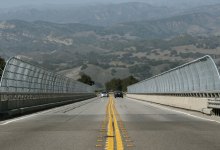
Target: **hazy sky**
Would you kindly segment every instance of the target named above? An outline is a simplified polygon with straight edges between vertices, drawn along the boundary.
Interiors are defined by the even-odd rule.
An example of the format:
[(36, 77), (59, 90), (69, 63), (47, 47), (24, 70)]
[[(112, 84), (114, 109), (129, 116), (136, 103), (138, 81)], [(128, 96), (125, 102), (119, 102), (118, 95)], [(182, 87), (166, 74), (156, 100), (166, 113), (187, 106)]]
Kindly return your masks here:
[[(0, 7), (3, 8), (15, 7), (25, 5), (35, 5), (52, 4), (66, 4), (83, 3), (92, 3), (99, 2), (103, 3), (110, 2), (126, 2), (133, 1), (131, 0), (0, 0)], [(134, 1), (138, 1), (139, 0), (132, 0)]]
[(17, 7), (25, 5), (36, 5), (53, 4), (77, 4), (82, 3), (80, 4), (93, 3), (116, 3), (134, 1), (138, 1), (147, 2), (151, 4), (167, 5), (175, 3), (179, 5), (185, 4), (189, 5), (194, 4), (209, 4), (220, 3), (220, 0), (0, 0), (0, 8), (6, 8)]

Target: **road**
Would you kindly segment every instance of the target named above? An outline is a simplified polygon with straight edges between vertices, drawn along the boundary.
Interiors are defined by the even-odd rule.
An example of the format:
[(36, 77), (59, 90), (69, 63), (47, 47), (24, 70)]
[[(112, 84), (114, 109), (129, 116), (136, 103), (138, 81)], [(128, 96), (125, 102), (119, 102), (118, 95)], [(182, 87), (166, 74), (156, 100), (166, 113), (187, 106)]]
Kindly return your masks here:
[[(97, 150), (105, 148), (106, 133), (108, 129), (104, 129), (102, 125), (106, 126), (106, 119), (109, 120), (106, 116), (106, 111), (108, 102), (108, 98), (96, 98), (72, 104), (26, 116), (1, 122), (0, 123), (0, 149), (3, 150)], [(220, 124), (200, 119), (176, 112), (168, 110), (142, 102), (136, 101), (134, 100), (117, 98), (115, 101), (115, 107), (122, 121), (118, 120), (120, 128), (124, 127), (122, 135), (123, 144), (125, 149), (140, 150), (220, 150)]]

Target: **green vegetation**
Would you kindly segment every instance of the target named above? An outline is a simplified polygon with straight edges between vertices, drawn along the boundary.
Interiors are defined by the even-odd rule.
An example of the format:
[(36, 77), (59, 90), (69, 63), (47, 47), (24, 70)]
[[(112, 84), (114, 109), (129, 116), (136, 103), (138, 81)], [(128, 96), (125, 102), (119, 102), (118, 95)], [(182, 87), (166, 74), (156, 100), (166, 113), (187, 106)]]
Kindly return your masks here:
[(122, 80), (120, 79), (114, 79), (116, 78), (113, 79), (105, 84), (107, 90), (111, 90), (115, 91), (116, 90), (120, 90), (121, 92), (122, 88)]
[(194, 53), (191, 52), (187, 53), (181, 53), (180, 51), (179, 56), (181, 56), (183, 58), (190, 58), (190, 57), (195, 59), (201, 57), (205, 55), (203, 54), (198, 52)]
[(147, 64), (140, 64), (132, 66), (129, 68), (129, 72), (132, 74), (136, 74), (134, 75), (138, 77), (141, 79), (147, 78), (152, 76), (151, 69), (150, 65), (146, 63)]
[(127, 88), (128, 86), (136, 83), (139, 82), (137, 79), (132, 76), (130, 76), (122, 80), (122, 91), (127, 91)]
[(114, 75), (116, 74), (114, 73), (118, 72), (114, 69), (111, 69), (111, 74)]
[(86, 84), (90, 85), (94, 85), (95, 82), (91, 79), (91, 77), (85, 74), (82, 74), (80, 79), (77, 80), (79, 81)]
[(111, 90), (116, 91), (116, 90), (123, 91), (127, 91), (127, 86), (131, 85), (138, 82), (138, 80), (132, 76), (129, 76), (129, 77), (122, 79), (115, 79), (115, 78), (105, 84), (107, 90)]
[(212, 49), (216, 49), (214, 48), (220, 47), (220, 36), (211, 36), (209, 37), (201, 37), (197, 39), (199, 40), (197, 40), (195, 45), (196, 45), (197, 48)]
[[(216, 51), (219, 46), (220, 48), (220, 36), (216, 36), (209, 34), (205, 36), (194, 34), (185, 31), (192, 20), (199, 18), (202, 20), (202, 16), (194, 15), (192, 19), (186, 19), (191, 17), (189, 16), (184, 16), (179, 19), (174, 17), (167, 20), (153, 21), (152, 23), (148, 22), (124, 23), (107, 28), (103, 27), (93, 26), (78, 24), (56, 24), (45, 22), (37, 22), (33, 23), (16, 20), (7, 22), (16, 26), (16, 28), (4, 30), (2, 30), (2, 36), (0, 40), (0, 49), (4, 55), (9, 56), (16, 54), (27, 56), (27, 58), (33, 59), (37, 58), (38, 64), (46, 68), (57, 72), (62, 71), (66, 71), (77, 68), (82, 65), (81, 70), (89, 74), (92, 73), (91, 66), (97, 66), (110, 71), (110, 78), (121, 78), (123, 75), (116, 69), (111, 69), (115, 67), (126, 70), (131, 75), (140, 80), (145, 79), (189, 61), (208, 54), (212, 56), (216, 59), (220, 59), (220, 54)], [(103, 86), (105, 81), (92, 77)], [(200, 26), (199, 20), (194, 24)], [(164, 31), (161, 29), (165, 23)], [(93, 84), (88, 82), (86, 80), (87, 84)], [(118, 88), (123, 88), (119, 86)]]
[(81, 68), (81, 70), (85, 70), (88, 66), (85, 64), (83, 64)]

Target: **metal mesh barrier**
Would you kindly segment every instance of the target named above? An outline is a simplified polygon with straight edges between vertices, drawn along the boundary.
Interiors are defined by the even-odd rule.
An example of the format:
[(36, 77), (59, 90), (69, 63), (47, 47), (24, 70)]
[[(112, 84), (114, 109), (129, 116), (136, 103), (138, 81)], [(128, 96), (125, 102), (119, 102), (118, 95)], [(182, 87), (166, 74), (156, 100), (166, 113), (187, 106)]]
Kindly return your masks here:
[(174, 93), (205, 93), (209, 92), (213, 93), (217, 92), (218, 94), (220, 90), (220, 78), (218, 70), (213, 60), (209, 55), (203, 57), (175, 68), (140, 82), (132, 85), (128, 87), (128, 93), (149, 93), (154, 94), (161, 93), (159, 94)]
[(45, 69), (31, 64), (21, 60), (14, 57), (7, 61), (1, 80), (0, 85), (0, 92), (11, 92), (22, 93), (26, 92), (35, 93), (90, 93), (94, 92), (94, 91), (93, 87), (74, 80), (52, 72), (48, 71)]

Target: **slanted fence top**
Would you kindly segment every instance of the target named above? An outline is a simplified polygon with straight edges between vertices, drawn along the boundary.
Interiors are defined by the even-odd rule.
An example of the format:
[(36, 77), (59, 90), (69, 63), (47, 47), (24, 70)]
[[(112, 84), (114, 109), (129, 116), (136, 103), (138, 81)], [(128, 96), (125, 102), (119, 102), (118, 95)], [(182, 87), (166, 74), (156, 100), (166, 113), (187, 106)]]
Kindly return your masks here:
[(0, 92), (23, 92), (44, 93), (90, 93), (94, 92), (94, 91), (93, 87), (63, 76), (47, 70), (43, 68), (29, 63), (14, 57), (7, 61), (1, 80), (0, 85)]
[(211, 57), (207, 55), (203, 57), (175, 68), (152, 77), (132, 85), (128, 87), (128, 93), (187, 93), (196, 92), (200, 93), (205, 92), (215, 92), (220, 91), (220, 78), (218, 70), (216, 65)]

